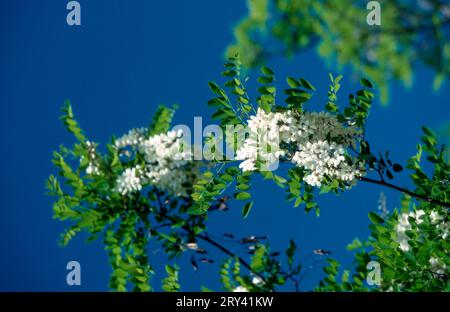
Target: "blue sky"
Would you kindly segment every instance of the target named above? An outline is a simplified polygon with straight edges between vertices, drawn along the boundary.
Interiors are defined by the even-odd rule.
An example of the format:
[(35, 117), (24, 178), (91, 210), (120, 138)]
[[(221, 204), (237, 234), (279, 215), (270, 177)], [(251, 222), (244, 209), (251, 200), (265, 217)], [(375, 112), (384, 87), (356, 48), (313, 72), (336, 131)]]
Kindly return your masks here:
[[(194, 116), (202, 116), (207, 124), (211, 112), (204, 105), (210, 97), (207, 80), (220, 80), (223, 49), (232, 39), (232, 27), (246, 12), (244, 1), (146, 1), (82, 1), (82, 26), (70, 28), (66, 23), (66, 1), (19, 1), (7, 0), (0, 3), (0, 79), (1, 173), (0, 244), (2, 252), (0, 258), (0, 291), (106, 291), (109, 271), (106, 254), (100, 243), (86, 244), (82, 235), (65, 248), (58, 247), (57, 240), (65, 225), (52, 219), (52, 199), (45, 196), (44, 181), (54, 170), (50, 162), (51, 152), (61, 144), (71, 145), (73, 139), (63, 128), (58, 119), (63, 101), (70, 98), (78, 119), (91, 140), (104, 143), (114, 134), (120, 135), (130, 128), (147, 125), (158, 104), (181, 104), (174, 123), (192, 124)], [(302, 257), (307, 257), (316, 247), (331, 250), (336, 258), (346, 264), (351, 264), (351, 256), (344, 247), (356, 237), (365, 238), (368, 234), (367, 212), (376, 209), (380, 191), (385, 191), (390, 211), (398, 204), (399, 194), (371, 185), (360, 184), (342, 196), (327, 195), (320, 198), (321, 217), (317, 218), (283, 201), (284, 192), (270, 183), (255, 181), (255, 204), (248, 219), (241, 219), (241, 207), (236, 202), (227, 213), (218, 213), (211, 216), (209, 226), (211, 233), (232, 232), (239, 236), (268, 234), (274, 250), (285, 250), (291, 237), (298, 243)], [(392, 84), (391, 106), (386, 107), (376, 104), (371, 114), (367, 134), (373, 149), (382, 151), (389, 149), (394, 160), (403, 162), (414, 153), (423, 124), (435, 129), (447, 120), (450, 112), (448, 84), (437, 94), (431, 88), (433, 74), (425, 68), (417, 68), (414, 87), (407, 91), (397, 82)], [(268, 64), (276, 70), (281, 86), (286, 75), (304, 76), (318, 88), (312, 106), (320, 110), (325, 100), (329, 70), (314, 52), (310, 52), (289, 60), (281, 58), (271, 60)], [(189, 267), (189, 256), (177, 262), (182, 267), (181, 282), (183, 290), (197, 290), (203, 285), (215, 290), (219, 289), (217, 270), (214, 266), (201, 266), (199, 273)], [(70, 287), (65, 284), (66, 263), (71, 260), (79, 261), (82, 269), (82, 286)], [(161, 272), (166, 259), (156, 244), (149, 248), (150, 259), (157, 272)], [(302, 289), (310, 289), (321, 275), (317, 267), (306, 278)], [(343, 99), (358, 86), (347, 76), (340, 92)], [(409, 186), (406, 174), (401, 174), (396, 184)], [(220, 253), (212, 252), (212, 258), (221, 259)], [(154, 280), (159, 281), (161, 274), (157, 273)]]

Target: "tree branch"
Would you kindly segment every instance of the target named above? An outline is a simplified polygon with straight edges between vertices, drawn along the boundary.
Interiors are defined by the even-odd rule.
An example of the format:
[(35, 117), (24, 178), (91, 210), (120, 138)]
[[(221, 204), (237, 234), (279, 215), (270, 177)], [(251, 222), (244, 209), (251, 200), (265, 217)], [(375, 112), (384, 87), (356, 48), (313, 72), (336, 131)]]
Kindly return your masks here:
[(209, 236), (200, 234), (196, 236), (214, 246), (220, 250), (224, 253), (230, 256), (238, 259), (241, 264), (245, 267), (251, 272), (259, 277), (265, 282), (266, 282), (265, 278), (259, 273), (253, 270), (249, 264), (242, 258), (236, 255), (225, 247), (212, 239)]
[(448, 203), (433, 199), (413, 192), (406, 189), (381, 180), (377, 180), (365, 177), (359, 177), (358, 179), (365, 182), (384, 186), (401, 192), (417, 199), (419, 199), (427, 202), (433, 204), (448, 208), (450, 208), (450, 203)]
[[(207, 235), (197, 234), (185, 225), (180, 227), (189, 234), (193, 235), (208, 243), (212, 245), (224, 253), (232, 257), (237, 259), (241, 264), (251, 272), (261, 278), (265, 283), (266, 281), (264, 276), (257, 272), (252, 269), (248, 262), (243, 259), (242, 257), (238, 256), (224, 246), (212, 239)], [(160, 198), (159, 190), (155, 190), (160, 208), (159, 216), (160, 216), (172, 222), (176, 221), (170, 216), (165, 213), (165, 208)]]

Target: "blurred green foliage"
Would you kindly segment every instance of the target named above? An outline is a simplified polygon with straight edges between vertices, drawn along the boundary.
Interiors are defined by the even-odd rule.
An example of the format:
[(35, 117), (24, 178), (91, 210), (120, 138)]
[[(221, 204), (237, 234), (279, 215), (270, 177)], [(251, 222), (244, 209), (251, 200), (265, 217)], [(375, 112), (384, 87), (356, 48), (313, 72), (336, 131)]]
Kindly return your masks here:
[(399, 0), (379, 1), (381, 8), (381, 25), (368, 25), (366, 21), (367, 14), (366, 1), (349, 0), (247, 0), (249, 14), (234, 27), (235, 42), (227, 48), (226, 57), (232, 56), (238, 51), (245, 67), (252, 67), (263, 64), (269, 58), (275, 56), (291, 56), (311, 48), (316, 48), (318, 54), (339, 71), (349, 67), (357, 77), (367, 77), (378, 83), (382, 104), (388, 103), (389, 93), (388, 83), (392, 79), (401, 80), (408, 87), (412, 85), (415, 65), (423, 64), (435, 72), (433, 87), (437, 90), (450, 75), (450, 5), (447, 1), (435, 0), (419, 0), (405, 1)]

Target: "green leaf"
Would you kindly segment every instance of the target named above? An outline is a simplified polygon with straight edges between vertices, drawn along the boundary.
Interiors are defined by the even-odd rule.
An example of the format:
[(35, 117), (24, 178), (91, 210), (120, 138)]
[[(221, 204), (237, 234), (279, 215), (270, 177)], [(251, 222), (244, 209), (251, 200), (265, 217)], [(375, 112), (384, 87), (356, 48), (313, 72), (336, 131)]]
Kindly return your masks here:
[(373, 212), (369, 212), (368, 216), (370, 221), (375, 224), (379, 224), (384, 222), (384, 219), (377, 215), (377, 214)]
[(403, 168), (400, 164), (394, 164), (393, 166), (393, 170), (398, 173), (399, 171), (400, 173), (403, 169)]
[(207, 83), (209, 87), (213, 93), (224, 98), (227, 98), (225, 91), (220, 88), (215, 82), (211, 81)]
[(268, 67), (266, 66), (262, 66), (261, 68), (261, 72), (266, 75), (268, 76), (272, 76), (274, 75), (274, 71)]
[(250, 193), (246, 192), (238, 192), (240, 193), (236, 193), (235, 198), (239, 200), (246, 200), (250, 198), (251, 198), (251, 197)]
[(233, 181), (233, 177), (231, 175), (227, 174), (223, 174), (219, 177), (226, 182), (231, 182)]
[(372, 82), (367, 79), (363, 78), (361, 78), (360, 83), (362, 86), (372, 89), (374, 86)]
[(386, 170), (386, 174), (388, 178), (392, 180), (394, 178), (392, 173), (388, 170)]
[(201, 292), (212, 292), (214, 291), (204, 286), (201, 286)]
[(238, 87), (237, 86), (234, 90), (234, 91), (236, 94), (241, 96), (245, 94), (245, 92), (242, 88)]
[(178, 273), (179, 269), (177, 265), (173, 266), (167, 265), (165, 267), (168, 276), (162, 280), (162, 289), (167, 292), (176, 292), (180, 290), (180, 286), (178, 282)]
[(352, 291), (353, 288), (351, 284), (347, 282), (344, 282), (342, 285), (343, 289), (346, 291)]
[(298, 207), (303, 201), (302, 197), (297, 197), (297, 198), (294, 204), (294, 207)]
[(287, 258), (289, 266), (291, 266), (293, 263), (294, 255), (297, 247), (295, 243), (291, 238), (290, 240), (289, 247), (287, 248), (286, 253)]
[(288, 85), (292, 88), (296, 88), (300, 85), (295, 78), (291, 77), (287, 77), (287, 81)]
[(300, 78), (299, 82), (301, 86), (309, 90), (314, 90), (314, 91), (316, 90), (314, 86), (306, 80), (304, 78)]
[(205, 213), (208, 209), (208, 206), (204, 204), (206, 203), (200, 202), (199, 203), (195, 203), (188, 209), (187, 213), (191, 215), (201, 215)]
[(257, 81), (262, 84), (268, 84), (273, 82), (274, 81), (273, 77), (261, 76), (263, 77), (258, 77)]
[(263, 86), (258, 89), (258, 91), (262, 94), (266, 95), (270, 95), (274, 93), (275, 93), (276, 89), (275, 87), (271, 86)]
[(226, 77), (232, 77), (236, 76), (237, 72), (235, 70), (231, 69), (229, 70), (223, 71), (221, 74)]
[(434, 138), (435, 136), (434, 132), (432, 131), (428, 128), (424, 126), (422, 128), (423, 131), (426, 135)]
[(224, 183), (218, 183), (214, 185), (213, 189), (216, 190), (220, 190), (225, 189), (227, 185)]
[(248, 216), (251, 209), (253, 205), (253, 202), (248, 202), (244, 205), (242, 213), (243, 218), (247, 218), (247, 216)]
[(257, 272), (261, 272), (264, 268), (264, 257), (266, 249), (264, 245), (259, 245), (256, 249), (250, 265), (253, 271)]
[(356, 238), (351, 242), (353, 243), (348, 244), (346, 248), (349, 251), (355, 250), (361, 248), (362, 246), (362, 245), (361, 241), (357, 238)]
[(159, 232), (159, 236), (160, 236), (168, 241), (172, 243), (176, 243), (177, 240), (176, 237), (170, 235), (164, 234), (166, 233)]
[(236, 187), (237, 189), (241, 191), (245, 191), (249, 189), (251, 187), (247, 184), (238, 184)]
[(151, 123), (149, 127), (148, 135), (154, 135), (166, 132), (170, 129), (171, 123), (176, 109), (176, 105), (175, 104), (174, 108), (169, 108), (162, 105), (160, 105), (155, 113)]
[(69, 100), (66, 100), (64, 105), (62, 109), (63, 113), (64, 113), (60, 118), (64, 123), (68, 131), (72, 133), (77, 139), (79, 142), (83, 142), (83, 144), (86, 140), (84, 133), (80, 127), (78, 123), (74, 118), (74, 116), (72, 108)]

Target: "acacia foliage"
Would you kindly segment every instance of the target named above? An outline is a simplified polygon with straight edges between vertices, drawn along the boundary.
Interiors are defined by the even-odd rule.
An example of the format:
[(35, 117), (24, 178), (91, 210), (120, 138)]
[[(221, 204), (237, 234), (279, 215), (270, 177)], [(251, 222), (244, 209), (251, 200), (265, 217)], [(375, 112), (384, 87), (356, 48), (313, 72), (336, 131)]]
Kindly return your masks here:
[[(338, 262), (329, 258), (329, 264), (324, 269), (326, 276), (315, 290), (320, 291), (366, 291), (371, 290), (364, 282), (369, 272), (366, 266), (371, 260), (380, 263), (382, 283), (372, 290), (387, 291), (450, 291), (449, 274), (450, 263), (448, 234), (449, 226), (448, 208), (421, 200), (417, 201), (406, 194), (393, 212), (385, 216), (380, 216), (372, 211), (369, 215), (371, 236), (363, 242), (357, 239), (347, 246), (348, 251), (356, 251), (354, 258), (354, 266), (342, 271)], [(450, 168), (449, 164), (445, 157), (446, 147), (438, 145), (435, 134), (425, 127), (422, 143), (417, 146), (417, 153), (407, 161), (407, 168), (411, 171), (410, 176), (415, 188), (415, 192), (431, 198), (439, 198), (445, 202), (449, 202), (450, 196), (449, 178)], [(399, 248), (399, 223), (409, 223), (404, 239), (409, 247), (406, 251)], [(432, 169), (427, 175), (423, 168), (424, 159)], [(417, 216), (417, 212), (423, 212), (418, 219), (412, 216), (411, 211)]]
[[(247, 218), (253, 208), (251, 185), (252, 175), (259, 174), (286, 190), (286, 201), (293, 201), (295, 206), (302, 204), (306, 211), (319, 210), (314, 198), (321, 193), (331, 192), (337, 194), (350, 189), (350, 184), (328, 177), (318, 191), (303, 182), (304, 170), (291, 165), (285, 178), (271, 171), (241, 172), (236, 163), (218, 158), (201, 166), (199, 174), (191, 177), (192, 186), (187, 196), (175, 196), (160, 189), (157, 184), (147, 184), (140, 190), (125, 194), (117, 193), (116, 180), (125, 169), (139, 165), (145, 166), (145, 161), (138, 153), (124, 155), (114, 146), (115, 138), (102, 149), (95, 143), (90, 142), (74, 116), (70, 103), (66, 102), (61, 119), (69, 132), (74, 135), (76, 142), (70, 147), (61, 146), (53, 155), (53, 162), (58, 171), (56, 175), (51, 175), (46, 184), (49, 195), (55, 196), (54, 218), (71, 224), (61, 236), (61, 244), (66, 245), (81, 231), (88, 233), (88, 241), (101, 239), (108, 254), (112, 270), (109, 287), (113, 290), (151, 291), (156, 285), (150, 281), (154, 272), (147, 249), (150, 244), (159, 244), (169, 258), (176, 261), (183, 255), (190, 254), (194, 269), (213, 260), (203, 256), (208, 253), (200, 242), (219, 248), (225, 254), (219, 272), (224, 289), (230, 291), (240, 287), (250, 291), (272, 291), (290, 284), (298, 291), (304, 269), (298, 259), (299, 251), (292, 240), (283, 255), (262, 236), (251, 236), (239, 239), (228, 233), (226, 237), (250, 250), (250, 254), (230, 251), (213, 240), (207, 226), (208, 216), (212, 213), (227, 211), (228, 194), (243, 202), (242, 215)], [(340, 278), (339, 263), (330, 259), (325, 271), (326, 276), (316, 290), (337, 291), (360, 290), (448, 290), (448, 240), (445, 234), (448, 229), (449, 178), (450, 174), (449, 166), (445, 159), (446, 148), (438, 145), (434, 132), (424, 127), (424, 135), (417, 154), (406, 163), (415, 189), (410, 192), (413, 196), (405, 196), (400, 207), (388, 216), (380, 216), (374, 213), (369, 213), (371, 236), (364, 244), (355, 239), (350, 248), (359, 250), (355, 258), (357, 267), (344, 271)], [(236, 56), (226, 63), (224, 88), (212, 81), (209, 85), (215, 97), (207, 104), (215, 108), (214, 116), (222, 127), (231, 124), (244, 124), (248, 117), (258, 108), (268, 112), (272, 111), (293, 110), (300, 114), (307, 111), (316, 88), (304, 78), (286, 77), (284, 104), (278, 99), (275, 72), (267, 66), (262, 67), (255, 99), (250, 95), (240, 70), (240, 60)], [(361, 89), (349, 96), (347, 105), (340, 104), (337, 95), (342, 77), (331, 76), (325, 110), (343, 122), (351, 121), (361, 128), (363, 134), (373, 96), (373, 83), (365, 79), (361, 80)], [(353, 153), (366, 162), (368, 171), (380, 176), (379, 184), (387, 186), (387, 181), (394, 179), (394, 174), (403, 170), (403, 166), (391, 161), (389, 153), (375, 155), (364, 135)], [(148, 137), (170, 130), (174, 109), (160, 106), (145, 133)], [(399, 214), (419, 210), (425, 211), (419, 223), (415, 218), (408, 218), (410, 226), (406, 233), (410, 249), (406, 252), (401, 250), (396, 229), (399, 223)], [(366, 264), (370, 260), (376, 260), (382, 265), (383, 283), (378, 287), (369, 288), (364, 282), (367, 275)], [(165, 268), (167, 275), (162, 281), (162, 289), (166, 291), (180, 291), (179, 266), (169, 263)], [(430, 263), (431, 258), (438, 259), (446, 270), (437, 272)], [(424, 153), (432, 169), (428, 174), (420, 161)], [(94, 155), (99, 171), (86, 171)], [(439, 214), (439, 227), (433, 220), (432, 213)]]
[(338, 71), (348, 67), (354, 71), (356, 76), (368, 77), (378, 83), (382, 103), (386, 104), (388, 100), (390, 78), (403, 81), (406, 86), (412, 86), (414, 69), (419, 63), (432, 69), (435, 74), (433, 87), (437, 90), (450, 75), (450, 5), (445, 1), (379, 1), (381, 8), (381, 25), (372, 26), (367, 24), (366, 19), (368, 12), (365, 1), (347, 0), (248, 0), (248, 14), (234, 28), (235, 41), (227, 48), (226, 56), (240, 53), (244, 66), (252, 67), (264, 64), (269, 58), (279, 56), (291, 56), (302, 53), (308, 49), (315, 48), (320, 56), (325, 59), (327, 64), (335, 64)]

